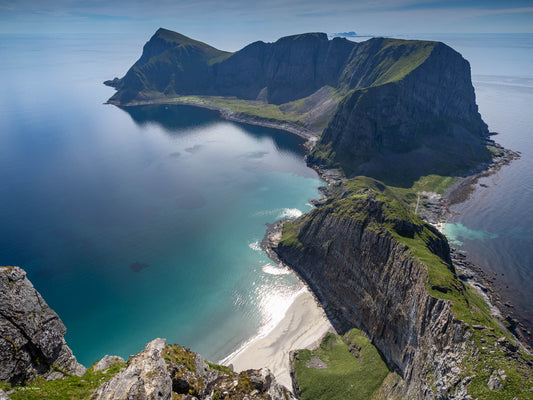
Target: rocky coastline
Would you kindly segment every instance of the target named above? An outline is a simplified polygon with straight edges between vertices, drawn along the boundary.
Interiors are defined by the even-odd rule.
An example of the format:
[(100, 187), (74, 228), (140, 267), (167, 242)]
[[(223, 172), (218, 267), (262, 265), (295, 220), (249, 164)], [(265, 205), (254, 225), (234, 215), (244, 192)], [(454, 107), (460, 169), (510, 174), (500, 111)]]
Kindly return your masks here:
[[(451, 206), (467, 201), (472, 193), (476, 190), (476, 184), (480, 179), (494, 174), (520, 156), (518, 152), (505, 148), (492, 140), (487, 139), (486, 144), (492, 151), (493, 157), (490, 162), (483, 163), (459, 177), (456, 182), (441, 195), (434, 192), (422, 193), (419, 215), (423, 220), (439, 228), (452, 216)], [(460, 278), (477, 289), (494, 310), (495, 315), (500, 315), (506, 322), (508, 328), (529, 352), (533, 352), (533, 327), (529, 325), (513, 312), (514, 307), (511, 299), (502, 296), (498, 289), (498, 283), (497, 276), (492, 276), (480, 266), (476, 265), (468, 260), (468, 255), (451, 246), (450, 253), (453, 261), (459, 273)], [(288, 122), (277, 122), (233, 112), (230, 109), (192, 101), (174, 101), (156, 99), (152, 100), (135, 101), (119, 107), (132, 107), (146, 105), (187, 105), (217, 111), (222, 118), (235, 122), (282, 130), (306, 140), (305, 147), (309, 155), (317, 142), (317, 136), (305, 128)], [(283, 264), (274, 250), (280, 240), (284, 221), (280, 220), (268, 226), (261, 244), (263, 250), (276, 263)], [(312, 163), (308, 163), (328, 185), (342, 181), (342, 174), (336, 169), (325, 168)], [(316, 205), (326, 202), (330, 193), (327, 185), (319, 188), (322, 197), (310, 201)]]
[[(440, 229), (453, 214), (451, 206), (467, 201), (476, 190), (479, 179), (494, 175), (502, 168), (520, 157), (519, 153), (503, 147), (497, 143), (491, 141), (487, 144), (493, 149), (494, 158), (490, 163), (484, 163), (463, 176), (459, 177), (457, 181), (441, 195), (434, 193), (423, 193), (419, 216), (424, 220)], [(451, 246), (450, 253), (461, 279), (476, 288), (493, 309), (495, 314), (500, 316), (505, 322), (506, 326), (529, 352), (533, 352), (533, 325), (514, 312), (513, 300), (504, 296), (499, 289), (501, 285), (496, 274), (491, 274), (481, 266), (475, 264), (469, 260), (468, 253)]]

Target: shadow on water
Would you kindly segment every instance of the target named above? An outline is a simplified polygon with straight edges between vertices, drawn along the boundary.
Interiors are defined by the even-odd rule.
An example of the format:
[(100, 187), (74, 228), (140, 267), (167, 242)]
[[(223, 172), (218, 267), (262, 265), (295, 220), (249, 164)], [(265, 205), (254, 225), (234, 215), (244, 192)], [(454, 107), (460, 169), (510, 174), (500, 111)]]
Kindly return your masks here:
[(118, 107), (129, 115), (138, 126), (143, 127), (151, 123), (155, 123), (161, 127), (170, 135), (174, 135), (186, 130), (208, 126), (213, 124), (220, 120), (217, 112), (212, 110), (189, 106), (179, 105), (145, 105), (141, 106)]
[(233, 124), (238, 127), (242, 127), (247, 134), (257, 139), (271, 138), (277, 150), (290, 152), (298, 154), (302, 156), (306, 154), (303, 146), (305, 140), (293, 134), (281, 130), (223, 120), (217, 111), (186, 105), (143, 105), (141, 106), (119, 107), (122, 110), (129, 114), (133, 121), (138, 125), (142, 127), (148, 124), (156, 124), (163, 128), (168, 135), (173, 136), (178, 135), (183, 132), (215, 124), (222, 121)]

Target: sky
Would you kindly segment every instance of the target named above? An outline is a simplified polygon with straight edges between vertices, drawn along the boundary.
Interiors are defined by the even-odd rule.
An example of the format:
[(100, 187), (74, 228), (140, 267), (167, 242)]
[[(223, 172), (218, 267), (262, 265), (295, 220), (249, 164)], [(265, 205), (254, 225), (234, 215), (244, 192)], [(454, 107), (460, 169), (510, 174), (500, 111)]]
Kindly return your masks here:
[(470, 1), (414, 0), (230, 0), (223, 1), (204, 0), (0, 0), (0, 33), (60, 33), (128, 33), (135, 37), (144, 38), (151, 36), (159, 27), (170, 29), (226, 50), (235, 50), (255, 40), (274, 41), (282, 36), (304, 32), (317, 31), (329, 33), (354, 31), (359, 35), (391, 36), (403, 34), (436, 33), (533, 33), (533, 0), (474, 0)]

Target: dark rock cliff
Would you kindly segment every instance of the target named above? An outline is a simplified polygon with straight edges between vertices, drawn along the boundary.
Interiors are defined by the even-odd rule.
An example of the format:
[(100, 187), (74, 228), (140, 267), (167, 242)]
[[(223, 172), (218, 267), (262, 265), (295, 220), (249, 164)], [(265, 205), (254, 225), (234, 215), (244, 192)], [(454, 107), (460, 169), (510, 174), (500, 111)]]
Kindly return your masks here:
[(355, 326), (365, 331), (391, 367), (401, 375), (405, 382), (404, 386), (396, 388), (398, 398), (451, 398), (463, 389), (458, 378), (451, 379), (449, 375), (455, 363), (451, 362), (443, 368), (444, 361), (464, 339), (463, 324), (455, 318), (449, 302), (430, 295), (428, 289), (434, 284), (429, 280), (428, 269), (398, 237), (413, 238), (424, 235), (427, 248), (443, 267), (453, 273), (447, 242), (438, 232), (406, 213), (395, 200), (383, 199), (384, 186), (377, 183), (374, 187), (355, 191), (343, 191), (328, 203), (293, 221), (286, 223), (282, 240), (275, 250), (281, 260), (295, 270), (308, 284), (325, 307), (327, 314), (341, 333)]
[(58, 316), (47, 304), (26, 277), (25, 271), (17, 267), (0, 267), (0, 381), (4, 381), (14, 385), (29, 381), (36, 377), (41, 376), (51, 379), (61, 378), (66, 374), (84, 375), (85, 368), (78, 363), (66, 343), (64, 337), (66, 329)]
[(117, 88), (118, 92), (108, 101), (112, 103), (123, 104), (133, 100), (148, 98), (156, 93), (167, 96), (174, 94), (193, 94), (233, 96), (243, 99), (253, 100), (260, 98), (274, 104), (279, 104), (306, 97), (326, 85), (337, 86), (338, 78), (355, 43), (339, 38), (329, 41), (325, 33), (311, 33), (281, 38), (274, 43), (255, 42), (234, 53), (224, 52), (171, 31), (159, 29), (144, 47), (141, 58), (133, 65), (123, 78), (105, 82), (110, 86)]
[[(490, 159), (490, 154), (486, 147), (484, 139), (488, 134), (488, 127), (482, 120), (475, 102), (475, 95), (471, 80), (469, 63), (455, 51), (441, 42), (423, 50), (428, 53), (418, 66), (411, 65), (412, 69), (408, 74), (388, 80), (380, 78), (381, 82), (377, 84), (358, 79), (350, 78), (349, 83), (358, 87), (340, 103), (337, 111), (308, 160), (311, 163), (329, 167), (335, 166), (343, 169), (348, 176), (364, 175), (373, 177), (391, 184), (409, 186), (422, 175), (434, 173), (445, 175), (467, 170)], [(360, 64), (363, 69), (377, 68), (368, 61)], [(397, 41), (396, 51), (407, 45)], [(421, 58), (412, 56), (409, 63)]]

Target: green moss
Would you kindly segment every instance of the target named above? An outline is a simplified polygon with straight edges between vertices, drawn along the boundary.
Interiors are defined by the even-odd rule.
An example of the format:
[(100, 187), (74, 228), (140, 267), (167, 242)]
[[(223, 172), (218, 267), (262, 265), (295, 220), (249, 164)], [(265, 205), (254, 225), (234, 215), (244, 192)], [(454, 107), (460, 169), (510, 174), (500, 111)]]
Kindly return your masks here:
[(299, 231), (298, 226), (292, 221), (286, 221), (283, 226), (283, 233), (280, 242), (281, 245), (286, 247), (303, 248), (303, 244), (300, 241), (297, 236)]
[(88, 399), (94, 391), (103, 383), (107, 381), (126, 367), (126, 363), (122, 362), (117, 362), (104, 371), (99, 371), (95, 372), (91, 366), (82, 377), (70, 376), (65, 379), (60, 379), (51, 381), (47, 381), (41, 378), (38, 379), (25, 386), (10, 388), (3, 383), (2, 389), (5, 391), (15, 390), (9, 395), (12, 400), (29, 400), (38, 399), (61, 400)]
[[(377, 55), (381, 60), (374, 73), (379, 77), (374, 81), (373, 86), (380, 85), (400, 80), (423, 63), (429, 56), (438, 42), (418, 41), (408, 41), (389, 39), (387, 43)], [(402, 54), (398, 57), (398, 53)]]
[(172, 345), (167, 344), (161, 353), (163, 358), (167, 364), (172, 362), (174, 363), (183, 365), (186, 369), (194, 373), (196, 372), (196, 354), (189, 349), (176, 344)]
[(389, 370), (375, 347), (371, 344), (369, 340), (361, 331), (354, 329), (342, 336), (328, 333), (317, 350), (298, 350), (294, 363), (295, 379), (300, 391), (301, 400), (311, 399), (315, 400), (326, 399), (370, 399), (374, 391), (379, 388), (385, 377), (389, 374)]
[(250, 393), (254, 391), (255, 387), (253, 383), (248, 376), (247, 372), (242, 372), (239, 377), (237, 387), (236, 385), (236, 390), (237, 392)]
[(212, 363), (208, 361), (206, 361), (206, 363), (210, 368), (229, 375), (233, 374), (233, 372), (229, 367)]

